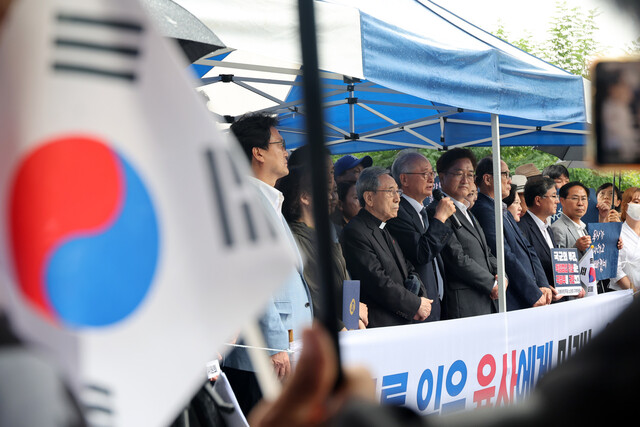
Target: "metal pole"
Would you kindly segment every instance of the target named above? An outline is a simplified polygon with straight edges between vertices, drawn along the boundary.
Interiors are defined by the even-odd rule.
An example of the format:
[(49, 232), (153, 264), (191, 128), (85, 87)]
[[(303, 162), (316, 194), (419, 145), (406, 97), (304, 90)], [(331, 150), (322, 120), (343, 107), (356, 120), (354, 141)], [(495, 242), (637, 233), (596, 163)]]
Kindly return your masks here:
[(498, 115), (492, 113), (491, 118), (492, 142), (492, 148), (494, 187), (495, 226), (496, 234), (496, 252), (498, 275), (498, 287), (499, 293), (498, 304), (500, 313), (506, 312), (505, 276), (504, 255), (503, 222), (502, 196), (501, 182), (500, 147), (499, 122)]
[(301, 49), (303, 62), (303, 92), (307, 115), (306, 120), (307, 142), (310, 146), (310, 157), (308, 161), (312, 175), (312, 192), (317, 251), (318, 255), (318, 283), (322, 283), (321, 321), (332, 338), (337, 355), (338, 365), (338, 386), (342, 381), (342, 371), (340, 363), (340, 351), (339, 347), (335, 289), (337, 284), (333, 284), (331, 234), (328, 209), (328, 182), (327, 178), (322, 103), (318, 65), (317, 46), (314, 7), (313, 0), (298, 0)]

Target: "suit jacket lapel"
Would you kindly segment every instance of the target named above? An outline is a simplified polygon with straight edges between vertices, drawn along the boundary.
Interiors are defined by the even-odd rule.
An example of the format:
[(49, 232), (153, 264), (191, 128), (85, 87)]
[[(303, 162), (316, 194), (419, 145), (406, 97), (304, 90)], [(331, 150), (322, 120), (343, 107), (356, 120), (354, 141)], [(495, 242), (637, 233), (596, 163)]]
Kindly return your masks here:
[[(542, 234), (538, 226), (533, 219), (528, 216), (530, 215), (525, 215), (521, 220), (521, 221), (526, 218), (525, 222), (527, 226), (532, 232), (532, 233), (538, 241), (538, 244), (542, 246), (547, 254), (551, 257), (551, 251), (546, 240)], [(546, 229), (548, 230), (552, 240), (552, 244), (555, 246), (553, 235), (550, 226)]]
[(551, 227), (547, 227), (547, 230), (551, 238), (552, 244), (555, 248), (556, 246), (556, 242), (554, 233), (552, 228)]
[(578, 240), (581, 236), (579, 234), (577, 230), (576, 225), (572, 220), (567, 217), (563, 216), (562, 218), (565, 223), (567, 227), (569, 232), (574, 240)]
[(458, 210), (454, 214), (459, 220), (463, 227), (465, 227), (472, 235), (476, 237), (481, 244), (486, 248), (486, 241), (482, 237), (478, 231), (479, 223), (474, 218), (472, 213), (468, 210), (467, 212), (472, 220), (473, 224), (469, 222), (465, 215)]
[(400, 208), (405, 210), (409, 215), (416, 230), (420, 232), (424, 232), (425, 230), (422, 220), (419, 215), (409, 201), (408, 201), (403, 197), (401, 197)]

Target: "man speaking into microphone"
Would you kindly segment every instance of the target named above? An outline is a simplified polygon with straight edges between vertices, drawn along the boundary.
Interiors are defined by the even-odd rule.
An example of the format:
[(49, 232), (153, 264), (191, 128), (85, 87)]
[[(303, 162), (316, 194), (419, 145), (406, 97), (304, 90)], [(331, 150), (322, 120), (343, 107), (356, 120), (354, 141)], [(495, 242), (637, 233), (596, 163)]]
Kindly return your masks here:
[(443, 296), (445, 278), (443, 262), (439, 254), (454, 232), (444, 223), (455, 211), (455, 206), (449, 198), (444, 198), (438, 205), (433, 221), (429, 222), (423, 201), (432, 194), (434, 183), (434, 171), (428, 159), (417, 151), (409, 150), (403, 150), (398, 154), (391, 168), (392, 175), (403, 193), (401, 197), (397, 217), (388, 221), (387, 228), (399, 245), (405, 258), (413, 264), (426, 290), (426, 298), (433, 300), (430, 314), (425, 322), (441, 320), (441, 300)]
[[(477, 161), (473, 153), (467, 149), (455, 148), (444, 153), (437, 161), (436, 167), (444, 197), (448, 197), (453, 201), (456, 210), (445, 222), (453, 229), (453, 234), (442, 249), (441, 255), (444, 265), (446, 279), (442, 304), (443, 319), (461, 318), (497, 312), (498, 287), (497, 282), (497, 262), (489, 248), (482, 228), (463, 202), (474, 180)], [(440, 195), (434, 193), (434, 200), (427, 208), (428, 219), (432, 220), (438, 212)]]

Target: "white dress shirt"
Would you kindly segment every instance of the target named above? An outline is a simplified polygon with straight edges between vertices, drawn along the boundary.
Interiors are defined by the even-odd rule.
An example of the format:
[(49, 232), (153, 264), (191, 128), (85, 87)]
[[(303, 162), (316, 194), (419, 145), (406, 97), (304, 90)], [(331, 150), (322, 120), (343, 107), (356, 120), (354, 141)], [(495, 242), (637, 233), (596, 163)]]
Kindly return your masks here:
[(615, 283), (611, 283), (610, 287), (619, 290), (621, 289), (617, 282), (619, 280), (626, 276), (627, 276), (635, 287), (640, 287), (640, 238), (630, 226), (625, 221), (622, 226), (620, 237), (623, 241), (624, 244), (619, 253), (618, 266), (618, 271)]
[(535, 223), (539, 228), (541, 233), (549, 247), (549, 248), (553, 249), (554, 248), (552, 240), (548, 230), (549, 225), (550, 227), (550, 221), (548, 217), (546, 222), (543, 221), (529, 210), (527, 212), (533, 219)]

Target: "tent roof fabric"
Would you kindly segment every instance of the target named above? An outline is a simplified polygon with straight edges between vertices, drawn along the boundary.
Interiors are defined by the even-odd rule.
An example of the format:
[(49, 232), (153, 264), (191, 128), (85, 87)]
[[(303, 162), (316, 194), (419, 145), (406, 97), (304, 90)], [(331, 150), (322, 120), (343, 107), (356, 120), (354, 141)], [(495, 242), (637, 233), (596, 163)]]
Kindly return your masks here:
[[(429, 0), (395, 0), (392, 5), (386, 0), (325, 0), (315, 2), (318, 25), (318, 45), (324, 79), (326, 138), (334, 153), (341, 153), (414, 147), (441, 148), (472, 145), (491, 145), (490, 113), (500, 115), (501, 145), (583, 145), (588, 129), (588, 82), (516, 48), (454, 15)], [(265, 110), (281, 113), (281, 131), (291, 147), (304, 143), (304, 108), (300, 88), (300, 66), (295, 7), (295, 0), (248, 0), (232, 5), (222, 0), (179, 0), (181, 4), (209, 26), (227, 46), (272, 57), (275, 64), (287, 61), (283, 74), (291, 88), (285, 96), (269, 96), (268, 81), (275, 82), (281, 92), (284, 81), (253, 70), (251, 78), (243, 76), (242, 66), (233, 68), (234, 82), (244, 90), (263, 96), (270, 103), (255, 106), (248, 102), (244, 111)], [(195, 63), (216, 66), (204, 76), (203, 84), (220, 81), (221, 58), (208, 58)], [(218, 113), (225, 116), (224, 101), (238, 101), (243, 95), (216, 96), (209, 86), (204, 87), (210, 97), (220, 107)]]

